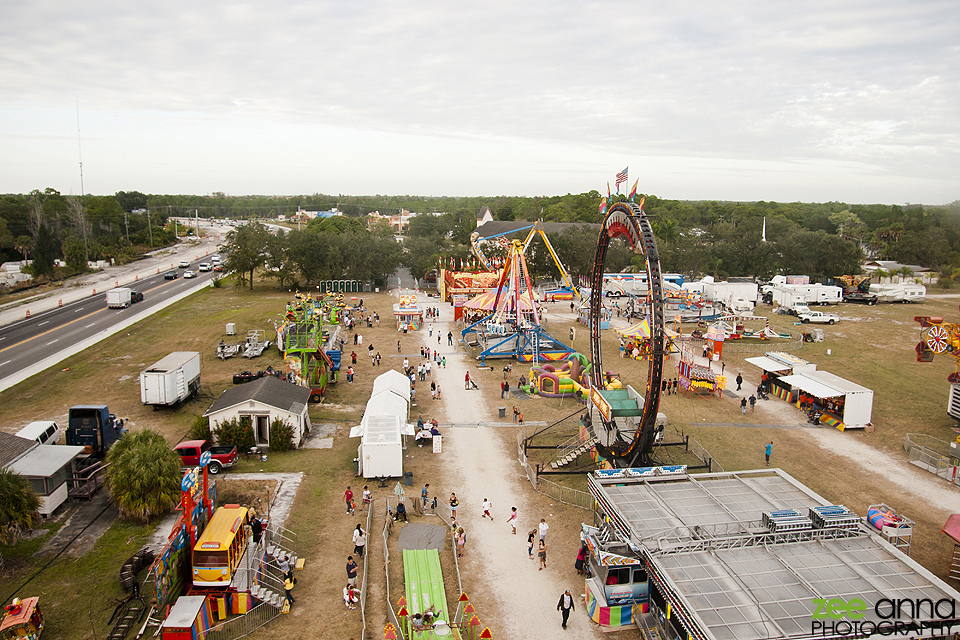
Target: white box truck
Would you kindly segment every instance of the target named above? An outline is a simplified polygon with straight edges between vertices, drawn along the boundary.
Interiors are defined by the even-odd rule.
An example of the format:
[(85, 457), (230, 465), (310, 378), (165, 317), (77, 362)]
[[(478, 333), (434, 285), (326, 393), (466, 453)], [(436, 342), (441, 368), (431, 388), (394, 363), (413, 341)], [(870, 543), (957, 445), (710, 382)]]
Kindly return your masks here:
[(125, 308), (129, 307), (132, 301), (132, 291), (130, 288), (122, 287), (107, 290), (106, 297), (106, 301), (108, 308)]
[(200, 383), (200, 354), (196, 352), (174, 352), (140, 373), (141, 398), (142, 404), (157, 406), (171, 406), (182, 402), (199, 389)]

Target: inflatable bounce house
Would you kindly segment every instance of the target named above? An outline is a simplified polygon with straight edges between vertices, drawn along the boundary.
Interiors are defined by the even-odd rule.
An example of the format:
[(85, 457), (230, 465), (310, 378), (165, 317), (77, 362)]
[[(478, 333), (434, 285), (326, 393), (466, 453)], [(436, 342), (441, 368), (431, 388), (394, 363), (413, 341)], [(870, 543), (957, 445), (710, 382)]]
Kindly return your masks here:
[[(547, 363), (531, 368), (529, 384), (520, 387), (528, 393), (536, 394), (546, 397), (569, 397), (574, 396), (585, 401), (591, 385), (590, 369), (592, 365), (584, 354), (575, 352), (561, 362), (555, 363)], [(611, 372), (608, 376), (607, 389), (613, 389), (620, 388), (621, 383)]]

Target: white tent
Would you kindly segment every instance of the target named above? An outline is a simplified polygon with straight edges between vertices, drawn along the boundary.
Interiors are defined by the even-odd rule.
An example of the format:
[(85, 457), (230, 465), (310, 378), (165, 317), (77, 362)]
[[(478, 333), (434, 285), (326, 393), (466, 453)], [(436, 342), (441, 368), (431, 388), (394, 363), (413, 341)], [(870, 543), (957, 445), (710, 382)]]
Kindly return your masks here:
[(383, 391), (391, 391), (406, 399), (409, 409), (410, 395), (410, 381), (405, 375), (398, 371), (391, 369), (378, 376), (374, 381), (373, 385), (372, 396), (375, 396)]
[(373, 394), (369, 400), (360, 424), (351, 429), (350, 437), (361, 437), (361, 443), (358, 449), (360, 471), (364, 478), (389, 477), (398, 477), (403, 475), (403, 435), (414, 435), (414, 425), (407, 423), (408, 400), (392, 390), (385, 389)]

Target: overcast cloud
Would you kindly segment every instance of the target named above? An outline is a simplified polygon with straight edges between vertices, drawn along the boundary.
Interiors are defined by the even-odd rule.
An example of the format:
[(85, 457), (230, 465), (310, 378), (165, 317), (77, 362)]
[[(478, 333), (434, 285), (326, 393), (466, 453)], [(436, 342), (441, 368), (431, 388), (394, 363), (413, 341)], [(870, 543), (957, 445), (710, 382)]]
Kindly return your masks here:
[(405, 3), (380, 1), (237, 3), (0, 0), (0, 192), (22, 192), (50, 186), (67, 193), (79, 193), (77, 105), (78, 101), (86, 193), (138, 190), (151, 193), (330, 194), (537, 195), (600, 190), (627, 164), (641, 192), (682, 199), (944, 203), (960, 199), (960, 12), (955, 1), (707, 2), (543, 2)]

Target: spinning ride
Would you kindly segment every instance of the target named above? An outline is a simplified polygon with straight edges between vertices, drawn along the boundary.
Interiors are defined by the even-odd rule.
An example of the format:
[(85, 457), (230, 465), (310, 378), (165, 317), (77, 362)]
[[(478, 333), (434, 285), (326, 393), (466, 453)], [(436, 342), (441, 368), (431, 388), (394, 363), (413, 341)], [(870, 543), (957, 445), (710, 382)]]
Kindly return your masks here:
[[(644, 397), (632, 397), (640, 394), (630, 394), (631, 389), (605, 390), (605, 372), (602, 365), (602, 349), (600, 323), (602, 308), (602, 295), (590, 295), (590, 333), (592, 372), (591, 401), (600, 416), (600, 424), (592, 427), (598, 440), (597, 448), (599, 455), (622, 466), (652, 466), (651, 454), (658, 430), (657, 420), (662, 380), (665, 336), (664, 319), (663, 284), (658, 252), (651, 224), (642, 208), (644, 200), (638, 204), (629, 201), (615, 202), (609, 209), (602, 223), (596, 250), (591, 292), (602, 292), (605, 261), (610, 240), (619, 237), (625, 238), (635, 253), (644, 256), (649, 285), (647, 296), (650, 331), (646, 391)], [(628, 424), (635, 424), (635, 428), (623, 429)], [(623, 426), (617, 424), (618, 418), (622, 418)]]

